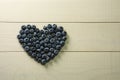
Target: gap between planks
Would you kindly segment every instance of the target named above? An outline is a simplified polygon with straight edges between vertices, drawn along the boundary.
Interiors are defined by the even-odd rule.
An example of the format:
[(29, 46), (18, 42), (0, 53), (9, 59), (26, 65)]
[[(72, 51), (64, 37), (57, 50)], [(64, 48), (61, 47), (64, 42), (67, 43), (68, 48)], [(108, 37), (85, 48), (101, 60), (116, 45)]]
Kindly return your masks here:
[(120, 22), (35, 22), (23, 21), (18, 21), (20, 22), (16, 21), (0, 21), (0, 23), (120, 23)]
[[(120, 52), (120, 51), (59, 51), (62, 52)], [(26, 52), (24, 51), (0, 51), (1, 52)]]

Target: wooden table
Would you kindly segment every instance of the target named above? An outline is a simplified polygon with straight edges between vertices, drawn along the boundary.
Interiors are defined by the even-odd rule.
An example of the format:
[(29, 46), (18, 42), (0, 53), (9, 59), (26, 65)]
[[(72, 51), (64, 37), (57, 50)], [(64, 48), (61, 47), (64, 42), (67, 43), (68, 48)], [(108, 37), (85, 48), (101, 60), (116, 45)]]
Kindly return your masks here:
[[(0, 3), (0, 80), (120, 80), (120, 0), (1, 0)], [(63, 26), (64, 28), (68, 33), (68, 40), (65, 47), (63, 48), (58, 56), (48, 64), (45, 66), (41, 66), (43, 65), (39, 64), (29, 57), (24, 51), (18, 41), (16, 37), (21, 27), (21, 25), (26, 24), (24, 25), (31, 24), (35, 24), (38, 28), (42, 29), (43, 26), (49, 24), (56, 24), (60, 26)]]

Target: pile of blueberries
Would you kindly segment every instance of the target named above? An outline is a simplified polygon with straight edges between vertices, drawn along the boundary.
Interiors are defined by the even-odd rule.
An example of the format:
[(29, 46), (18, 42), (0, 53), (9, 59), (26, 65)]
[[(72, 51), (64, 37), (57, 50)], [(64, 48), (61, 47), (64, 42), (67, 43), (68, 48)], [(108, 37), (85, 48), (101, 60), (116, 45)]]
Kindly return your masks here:
[(57, 56), (59, 52), (64, 45), (67, 38), (67, 36), (65, 35), (67, 35), (66, 31), (64, 31), (63, 27), (59, 26), (59, 27), (55, 24), (51, 25), (53, 24), (48, 24), (48, 25), (43, 27), (43, 30), (39, 30), (35, 25), (31, 25), (29, 24), (27, 25), (23, 25), (22, 24), (21, 29), (20, 31), (18, 36), (17, 34), (17, 37), (19, 41), (24, 49), (28, 54), (29, 55), (33, 58), (38, 62), (42, 64), (43, 65), (50, 61), (51, 60), (56, 56)]

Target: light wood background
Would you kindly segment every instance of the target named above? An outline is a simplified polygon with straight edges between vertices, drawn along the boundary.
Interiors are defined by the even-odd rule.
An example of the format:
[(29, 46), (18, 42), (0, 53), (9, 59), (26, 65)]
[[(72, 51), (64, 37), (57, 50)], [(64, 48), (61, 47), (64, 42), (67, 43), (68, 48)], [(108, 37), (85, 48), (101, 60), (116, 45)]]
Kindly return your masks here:
[[(0, 0), (0, 80), (120, 80), (120, 0)], [(66, 46), (65, 46), (57, 57), (45, 66), (43, 66), (39, 64), (29, 57), (23, 50), (18, 41), (16, 37), (20, 29), (21, 25), (26, 24), (35, 24), (38, 28), (42, 29), (43, 26), (48, 24), (49, 23), (53, 24), (54, 23), (60, 26), (63, 26), (66, 31), (67, 31), (69, 36), (68, 39)]]

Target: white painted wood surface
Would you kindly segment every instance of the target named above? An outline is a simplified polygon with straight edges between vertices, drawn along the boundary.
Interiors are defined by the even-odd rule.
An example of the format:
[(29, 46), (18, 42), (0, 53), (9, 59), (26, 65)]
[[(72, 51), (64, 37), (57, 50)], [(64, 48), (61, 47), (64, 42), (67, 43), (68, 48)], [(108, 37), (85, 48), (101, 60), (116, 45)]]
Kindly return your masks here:
[(119, 3), (120, 5), (120, 0), (0, 0), (0, 20), (3, 21), (20, 21), (25, 22), (23, 21), (40, 22), (120, 22), (120, 8)]
[[(0, 0), (0, 80), (56, 80), (120, 80), (120, 1), (118, 0)], [(47, 23), (51, 23), (51, 24), (55, 23), (60, 26), (63, 26), (64, 28), (68, 33), (68, 40), (66, 46), (65, 46), (57, 57), (45, 66), (40, 65), (27, 55), (23, 50), (18, 42), (17, 38), (16, 37), (20, 29), (20, 26), (24, 24), (34, 24), (40, 29), (42, 29), (42, 26), (49, 24)]]

